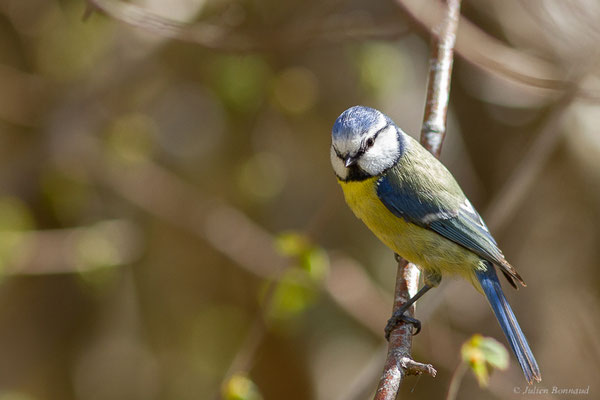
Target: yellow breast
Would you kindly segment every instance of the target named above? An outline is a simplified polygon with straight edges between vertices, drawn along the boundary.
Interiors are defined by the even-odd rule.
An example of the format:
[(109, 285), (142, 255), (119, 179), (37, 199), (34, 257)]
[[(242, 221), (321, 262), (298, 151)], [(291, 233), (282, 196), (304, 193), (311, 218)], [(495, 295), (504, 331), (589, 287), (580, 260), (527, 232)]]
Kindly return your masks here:
[(385, 244), (405, 259), (418, 265), (425, 270), (462, 275), (471, 279), (473, 269), (479, 264), (480, 258), (470, 251), (432, 231), (408, 222), (392, 214), (379, 199), (376, 192), (376, 180), (379, 178), (375, 177), (363, 181), (347, 182), (339, 182), (343, 190), (346, 201), (356, 216), (363, 221), (372, 232)]

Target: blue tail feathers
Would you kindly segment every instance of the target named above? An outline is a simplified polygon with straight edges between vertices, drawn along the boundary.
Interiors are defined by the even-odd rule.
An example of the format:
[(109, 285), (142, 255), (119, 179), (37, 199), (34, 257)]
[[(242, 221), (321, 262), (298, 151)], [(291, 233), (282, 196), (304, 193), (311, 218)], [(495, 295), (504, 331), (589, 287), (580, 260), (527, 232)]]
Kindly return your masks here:
[(511, 308), (503, 292), (498, 278), (495, 269), (492, 264), (486, 262), (487, 270), (477, 270), (476, 275), (483, 290), (506, 337), (524, 373), (526, 379), (530, 384), (534, 381), (541, 381), (541, 375), (535, 358)]

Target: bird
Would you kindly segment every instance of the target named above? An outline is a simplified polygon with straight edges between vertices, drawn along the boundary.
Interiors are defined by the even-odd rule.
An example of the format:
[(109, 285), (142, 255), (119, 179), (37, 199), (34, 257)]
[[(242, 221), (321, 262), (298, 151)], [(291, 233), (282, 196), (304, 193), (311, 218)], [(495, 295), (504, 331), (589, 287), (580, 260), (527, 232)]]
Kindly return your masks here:
[(388, 340), (391, 330), (402, 320), (414, 324), (417, 334), (420, 330), (420, 321), (403, 314), (412, 304), (430, 289), (439, 285), (443, 275), (457, 275), (472, 283), (475, 288), (486, 297), (529, 384), (541, 381), (541, 374), (536, 360), (525, 336), (505, 296), (496, 272), (497, 267), (515, 289), (518, 284), (526, 286), (520, 275), (506, 259), (486, 225), (448, 169), (418, 142), (399, 128), (388, 116), (376, 109), (364, 106), (353, 106), (342, 113), (333, 124), (330, 154), (331, 163), (348, 205), (353, 212), (379, 239), (399, 256), (419, 266), (423, 274), (424, 285), (411, 299), (390, 318), (385, 330)]

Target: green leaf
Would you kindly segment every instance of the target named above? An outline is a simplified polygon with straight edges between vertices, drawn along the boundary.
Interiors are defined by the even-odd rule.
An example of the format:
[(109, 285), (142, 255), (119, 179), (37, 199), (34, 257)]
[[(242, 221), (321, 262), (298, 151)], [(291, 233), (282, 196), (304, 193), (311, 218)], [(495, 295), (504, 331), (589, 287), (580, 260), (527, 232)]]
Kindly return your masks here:
[(312, 247), (301, 256), (300, 261), (300, 266), (305, 270), (306, 270), (311, 278), (316, 281), (322, 281), (326, 275), (329, 269), (329, 259), (327, 255), (326, 251), (319, 247)]
[(481, 387), (486, 387), (489, 380), (489, 368), (506, 369), (508, 365), (508, 353), (504, 346), (493, 338), (487, 337), (481, 335), (477, 334), (471, 337), (468, 341), (464, 343), (461, 349), (462, 360), (469, 365), (476, 377)]
[(288, 269), (277, 283), (273, 293), (273, 297), (267, 312), (267, 319), (277, 321), (285, 321), (303, 312), (316, 301), (317, 293), (317, 289), (305, 271), (297, 269)]
[(305, 235), (294, 231), (287, 231), (279, 234), (275, 239), (276, 248), (281, 255), (292, 257), (300, 256), (303, 253), (310, 247), (308, 239)]
[[(293, 231), (285, 231), (276, 236), (274, 245), (277, 251), (282, 255), (289, 258), (295, 264), (288, 268), (278, 281), (269, 283), (275, 285), (267, 314), (269, 320), (281, 322), (289, 319), (302, 313), (315, 302), (319, 292), (320, 285), (326, 275), (329, 268), (329, 261), (326, 251), (312, 243), (306, 234)], [(263, 299), (267, 291), (266, 286), (262, 293)]]
[(483, 340), (481, 344), (481, 349), (485, 356), (486, 361), (491, 367), (503, 370), (508, 367), (508, 362), (509, 356), (507, 351), (505, 347), (499, 342), (492, 338), (487, 337)]
[(320, 281), (324, 279), (329, 269), (329, 259), (326, 251), (320, 247), (312, 243), (308, 237), (301, 233), (293, 231), (279, 233), (275, 240), (275, 246), (279, 253), (287, 257), (295, 258), (298, 267), (307, 272), (311, 279), (315, 281)]

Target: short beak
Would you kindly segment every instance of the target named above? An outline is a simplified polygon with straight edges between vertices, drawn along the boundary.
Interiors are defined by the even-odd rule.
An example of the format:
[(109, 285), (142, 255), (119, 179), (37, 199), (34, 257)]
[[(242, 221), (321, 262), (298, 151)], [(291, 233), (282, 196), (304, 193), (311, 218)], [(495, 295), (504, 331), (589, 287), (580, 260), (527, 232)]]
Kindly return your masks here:
[(350, 156), (350, 155), (345, 158), (345, 166), (346, 168), (350, 167), (354, 165), (358, 162), (359, 157), (355, 155), (356, 156)]

